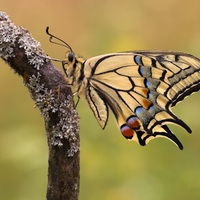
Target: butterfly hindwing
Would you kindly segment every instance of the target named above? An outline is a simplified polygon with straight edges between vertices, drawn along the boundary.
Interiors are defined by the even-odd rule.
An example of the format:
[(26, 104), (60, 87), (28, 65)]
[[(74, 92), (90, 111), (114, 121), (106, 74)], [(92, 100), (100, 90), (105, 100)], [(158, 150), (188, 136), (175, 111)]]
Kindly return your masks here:
[(96, 88), (90, 87), (89, 86), (86, 92), (86, 96), (85, 96), (88, 103), (92, 111), (100, 126), (104, 129), (104, 128), (106, 125), (108, 118), (108, 108), (107, 104), (99, 95), (97, 90), (94, 89)]

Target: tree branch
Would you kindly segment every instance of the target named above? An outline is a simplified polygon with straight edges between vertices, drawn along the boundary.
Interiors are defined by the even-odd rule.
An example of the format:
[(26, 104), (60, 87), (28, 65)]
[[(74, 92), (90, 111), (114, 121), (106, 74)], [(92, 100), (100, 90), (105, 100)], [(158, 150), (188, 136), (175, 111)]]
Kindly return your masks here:
[(0, 12), (0, 55), (3, 60), (10, 65), (13, 70), (23, 78), (25, 86), (27, 87), (37, 107), (39, 108), (44, 119), (47, 138), (49, 149), (48, 187), (47, 188), (47, 200), (77, 200), (79, 191), (79, 147), (80, 143), (79, 138), (79, 117), (74, 107), (71, 89), (69, 87), (60, 71), (53, 65), (49, 59), (45, 59), (46, 55), (42, 50), (39, 43), (33, 39), (31, 35), (28, 31), (21, 27), (14, 25), (9, 18), (4, 12)]

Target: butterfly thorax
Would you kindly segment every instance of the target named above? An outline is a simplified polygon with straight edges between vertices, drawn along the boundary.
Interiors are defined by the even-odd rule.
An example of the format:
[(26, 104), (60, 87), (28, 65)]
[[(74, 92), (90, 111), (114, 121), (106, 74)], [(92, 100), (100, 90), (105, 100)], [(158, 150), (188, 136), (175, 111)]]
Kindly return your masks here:
[(84, 69), (84, 65), (85, 59), (81, 57), (70, 52), (66, 54), (66, 58), (67, 58), (64, 64), (65, 64), (64, 68), (65, 70), (66, 76), (67, 74), (67, 78), (66, 80), (68, 84), (72, 86), (74, 90), (77, 94), (81, 94), (84, 93), (85, 89), (86, 88), (88, 83), (87, 84), (87, 79), (85, 79)]

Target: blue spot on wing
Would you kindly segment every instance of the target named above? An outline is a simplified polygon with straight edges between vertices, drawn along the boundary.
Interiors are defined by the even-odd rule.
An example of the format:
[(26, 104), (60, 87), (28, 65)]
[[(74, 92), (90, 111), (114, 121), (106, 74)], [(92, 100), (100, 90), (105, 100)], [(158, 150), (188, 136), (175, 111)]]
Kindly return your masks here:
[(148, 93), (148, 98), (151, 98), (153, 94), (152, 93), (150, 90)]
[(141, 67), (139, 67), (139, 72), (142, 77), (144, 74), (144, 69)]
[(151, 82), (147, 79), (145, 79), (145, 85), (148, 89), (151, 85)]
[(141, 107), (137, 107), (135, 110), (135, 114), (138, 115), (142, 112), (143, 108)]
[(140, 60), (140, 56), (136, 56), (138, 55), (134, 56), (134, 60), (137, 65), (140, 65), (141, 64)]
[(154, 105), (153, 104), (147, 109), (150, 111), (152, 111), (154, 109)]

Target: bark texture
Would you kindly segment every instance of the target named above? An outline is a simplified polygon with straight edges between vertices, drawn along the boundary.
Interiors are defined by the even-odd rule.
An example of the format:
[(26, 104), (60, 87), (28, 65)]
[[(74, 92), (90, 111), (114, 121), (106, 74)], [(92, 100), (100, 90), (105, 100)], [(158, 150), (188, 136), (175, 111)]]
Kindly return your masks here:
[(63, 76), (59, 70), (53, 65), (41, 48), (40, 43), (35, 40), (28, 31), (21, 27), (16, 25), (10, 20), (8, 15), (4, 12), (0, 12), (0, 56), (16, 73), (22, 77), (25, 85), (28, 89), (32, 98), (35, 102), (35, 106), (39, 108), (44, 119), (48, 145), (49, 147), (49, 164), (48, 173), (47, 200), (77, 200), (79, 192), (79, 154), (80, 146), (79, 135), (79, 117), (74, 107), (72, 93)]

